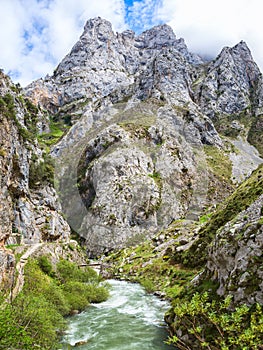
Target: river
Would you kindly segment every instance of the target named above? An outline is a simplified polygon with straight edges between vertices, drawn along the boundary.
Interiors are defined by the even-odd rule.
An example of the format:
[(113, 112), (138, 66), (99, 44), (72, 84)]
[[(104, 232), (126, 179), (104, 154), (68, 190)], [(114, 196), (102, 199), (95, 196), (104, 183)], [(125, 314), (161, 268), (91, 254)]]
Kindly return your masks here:
[(69, 318), (69, 326), (63, 340), (63, 344), (61, 349), (65, 350), (79, 342), (84, 342), (84, 345), (73, 347), (83, 350), (170, 350), (175, 348), (164, 343), (168, 335), (163, 319), (165, 311), (169, 308), (169, 304), (150, 294), (147, 294), (140, 285), (123, 281), (109, 280), (111, 286), (110, 293), (110, 298), (105, 302), (92, 305), (85, 311)]

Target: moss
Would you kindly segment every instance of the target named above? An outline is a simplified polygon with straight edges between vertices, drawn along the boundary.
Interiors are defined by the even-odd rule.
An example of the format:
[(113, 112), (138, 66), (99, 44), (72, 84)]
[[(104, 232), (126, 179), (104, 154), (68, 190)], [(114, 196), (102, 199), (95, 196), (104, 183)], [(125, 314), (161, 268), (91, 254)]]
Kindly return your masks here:
[(148, 131), (149, 127), (153, 125), (156, 119), (154, 116), (150, 116), (146, 114), (142, 114), (136, 113), (134, 117), (129, 117), (128, 120), (122, 121), (124, 122), (119, 122), (118, 125), (122, 127), (124, 130), (128, 131), (131, 135), (140, 139), (145, 138), (149, 138), (150, 136)]
[[(36, 135), (36, 116), (29, 111), (25, 115), (25, 123), (26, 127), (23, 127), (18, 120), (16, 116), (16, 111), (15, 100), (11, 94), (7, 93), (0, 101), (0, 111), (4, 115), (9, 119), (13, 120), (16, 126), (19, 133), (24, 140), (28, 140), (32, 142), (35, 139)], [(24, 106), (22, 106), (26, 109), (28, 107)]]
[[(216, 129), (221, 135), (225, 136), (236, 139), (240, 134), (245, 134), (248, 129), (250, 128), (253, 117), (251, 115), (251, 111), (249, 107), (242, 111), (238, 114), (225, 114), (217, 115), (213, 121)], [(232, 122), (233, 122), (236, 121), (240, 124), (241, 124), (241, 129), (233, 127)]]
[(7, 153), (5, 149), (1, 148), (0, 149), (0, 155), (1, 157), (5, 157)]
[(153, 292), (158, 291), (166, 294), (167, 297), (171, 298), (179, 294), (185, 285), (193, 278), (197, 271), (193, 269), (183, 268), (179, 265), (174, 264), (171, 256), (168, 251), (164, 254), (156, 254), (155, 247), (152, 241), (147, 241), (132, 247), (121, 250), (111, 254), (107, 259), (114, 264), (110, 272), (113, 278), (119, 277), (127, 279), (134, 282), (138, 282), (145, 287), (148, 292)]

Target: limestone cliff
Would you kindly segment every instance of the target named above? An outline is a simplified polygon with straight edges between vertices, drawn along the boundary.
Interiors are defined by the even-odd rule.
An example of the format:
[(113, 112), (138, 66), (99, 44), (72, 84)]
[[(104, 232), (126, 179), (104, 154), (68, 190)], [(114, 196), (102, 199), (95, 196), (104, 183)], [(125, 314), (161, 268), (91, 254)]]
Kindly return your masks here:
[(52, 165), (46, 151), (40, 148), (36, 138), (37, 133), (48, 127), (47, 117), (40, 112), (33, 104), (22, 95), (19, 87), (14, 85), (1, 71), (0, 78), (0, 119), (1, 123), (0, 136), (0, 168), (1, 180), (0, 203), (0, 240), (1, 244), (0, 261), (0, 284), (5, 277), (5, 271), (10, 272), (10, 268), (14, 267), (14, 258), (11, 251), (7, 249), (8, 245), (19, 244), (34, 244), (45, 241), (69, 240), (70, 229), (62, 215), (57, 195), (52, 185)]

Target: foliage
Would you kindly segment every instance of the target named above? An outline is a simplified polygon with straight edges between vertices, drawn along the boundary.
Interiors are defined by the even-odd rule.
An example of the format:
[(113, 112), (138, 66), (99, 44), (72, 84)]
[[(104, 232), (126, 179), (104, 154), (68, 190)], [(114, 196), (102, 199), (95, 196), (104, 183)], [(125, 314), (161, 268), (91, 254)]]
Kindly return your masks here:
[(23, 320), (17, 319), (16, 309), (13, 305), (8, 305), (4, 308), (0, 307), (0, 349), (15, 349), (13, 350), (24, 349), (26, 350), (31, 349), (35, 349), (34, 344), (34, 339), (31, 338), (23, 324)]
[[(37, 117), (36, 110), (37, 109), (34, 105), (34, 114), (32, 111), (31, 105), (33, 106), (31, 102), (28, 101), (30, 100), (26, 100), (24, 107), (25, 108), (27, 112), (25, 115), (25, 123), (26, 127), (22, 126), (20, 122), (18, 120), (16, 114), (16, 106), (14, 97), (9, 93), (6, 94), (6, 95), (1, 98), (0, 99), (0, 112), (4, 115), (9, 119), (13, 120), (16, 126), (19, 133), (22, 137), (24, 140), (28, 140), (32, 141), (35, 139), (36, 129), (36, 119)], [(28, 110), (26, 109), (29, 108)]]
[[(245, 134), (245, 130), (250, 127), (251, 121), (254, 118), (252, 117), (250, 108), (248, 107), (242, 111), (238, 114), (223, 114), (217, 115), (215, 119), (213, 121), (217, 131), (222, 135), (228, 137), (232, 138), (236, 138), (240, 135)], [(235, 127), (233, 123), (233, 122), (237, 122), (240, 126), (241, 127)]]
[(192, 348), (193, 343), (199, 348), (218, 350), (224, 350), (239, 349), (241, 350), (258, 349), (258, 345), (263, 343), (263, 308), (258, 304), (250, 308), (246, 305), (237, 306), (233, 311), (230, 307), (231, 301), (231, 296), (227, 296), (224, 300), (219, 303), (215, 300), (210, 300), (208, 293), (200, 294), (196, 292), (191, 299), (183, 302), (181, 300), (173, 307), (174, 321), (172, 325), (174, 332), (178, 331), (184, 336), (173, 336), (169, 342), (174, 344), (180, 349), (186, 350)]
[(52, 276), (54, 274), (53, 267), (51, 263), (46, 255), (41, 255), (37, 260), (39, 266), (43, 272), (49, 276)]
[(66, 322), (63, 316), (69, 315), (72, 310), (82, 310), (88, 306), (90, 302), (99, 302), (108, 298), (108, 291), (105, 285), (100, 285), (100, 280), (95, 271), (88, 268), (81, 271), (76, 264), (63, 260), (53, 267), (47, 256), (42, 256), (37, 259), (28, 261), (25, 268), (25, 283), (22, 292), (13, 300), (12, 304), (2, 304), (0, 311), (0, 349), (12, 349), (16, 350), (21, 349), (46, 349), (53, 350), (58, 348), (58, 342), (60, 334), (66, 327)]
[(61, 283), (65, 283), (69, 281), (81, 282), (98, 281), (98, 276), (97, 274), (92, 268), (88, 267), (88, 266), (82, 269), (78, 268), (78, 266), (71, 262), (63, 259), (62, 259), (58, 262), (57, 267), (57, 276)]
[(171, 256), (168, 251), (166, 255), (161, 254), (159, 255), (155, 253), (155, 247), (151, 241), (147, 241), (134, 247), (126, 248), (110, 255), (108, 259), (112, 262), (114, 267), (112, 271), (107, 271), (114, 276), (118, 276), (134, 282), (138, 282), (145, 288), (147, 292), (152, 292), (156, 291), (164, 293), (171, 298), (177, 296), (185, 285), (187, 285), (196, 273), (196, 270), (184, 268), (182, 266), (174, 264)]

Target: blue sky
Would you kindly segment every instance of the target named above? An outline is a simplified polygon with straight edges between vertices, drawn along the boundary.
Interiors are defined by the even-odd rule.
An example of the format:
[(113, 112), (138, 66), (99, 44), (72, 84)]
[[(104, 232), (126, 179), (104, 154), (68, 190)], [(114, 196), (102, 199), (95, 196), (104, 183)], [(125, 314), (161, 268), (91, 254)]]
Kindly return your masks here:
[(250, 48), (257, 63), (263, 72), (263, 32), (261, 27), (263, 8), (262, 0), (197, 0), (0, 0), (0, 66), (5, 72), (10, 74), (15, 82), (20, 82), (23, 86), (36, 79), (52, 73), (57, 65), (70, 50), (81, 34), (85, 23), (90, 18), (99, 16), (112, 22), (114, 30), (120, 32), (128, 28), (138, 33), (160, 23), (167, 23), (173, 28), (177, 37), (183, 37), (191, 51), (205, 55), (216, 56), (224, 46), (233, 46), (241, 40), (245, 40)]

